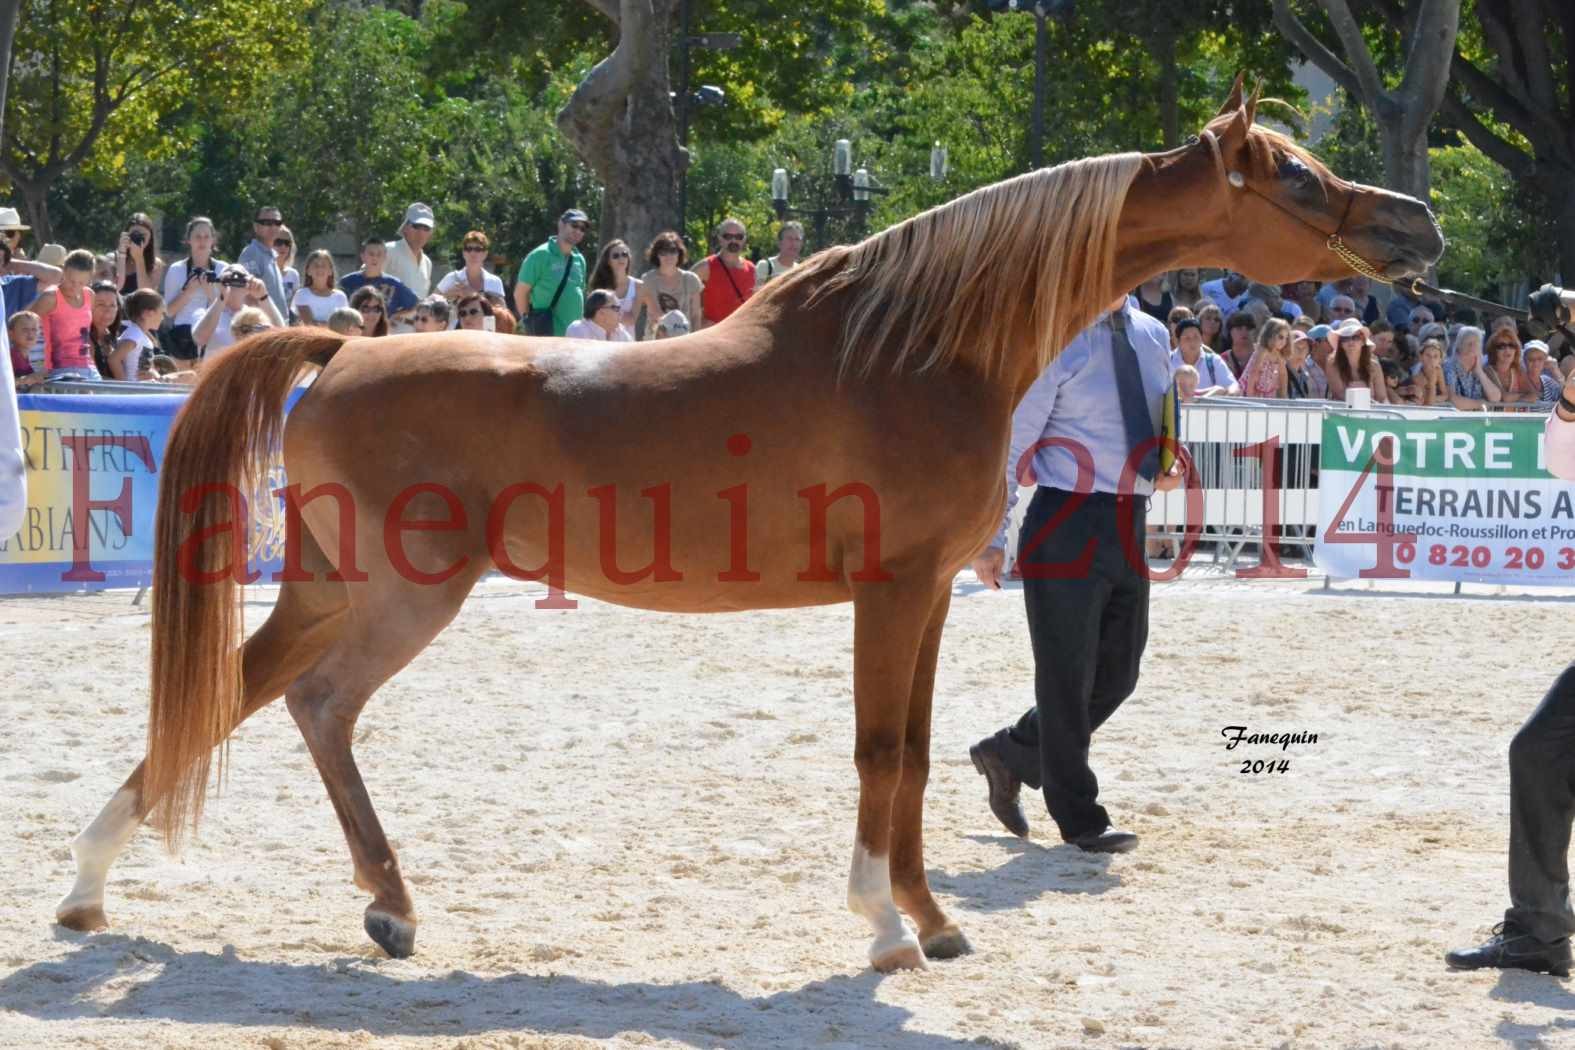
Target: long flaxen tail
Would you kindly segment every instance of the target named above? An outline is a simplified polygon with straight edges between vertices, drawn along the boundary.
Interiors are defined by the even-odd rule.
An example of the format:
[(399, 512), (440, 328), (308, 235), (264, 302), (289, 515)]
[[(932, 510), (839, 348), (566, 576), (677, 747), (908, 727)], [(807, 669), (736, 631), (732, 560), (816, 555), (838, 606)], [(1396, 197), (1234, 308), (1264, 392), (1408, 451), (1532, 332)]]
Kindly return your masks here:
[(347, 338), (319, 327), (264, 332), (238, 343), (209, 365), (173, 425), (161, 464), (156, 526), (152, 622), (151, 694), (142, 795), (172, 852), (199, 823), (216, 746), (224, 742), (238, 722), (243, 698), (241, 647), (243, 628), (241, 597), (251, 522), (238, 495), (249, 501), (281, 445), (286, 399), (305, 365), (325, 365)]

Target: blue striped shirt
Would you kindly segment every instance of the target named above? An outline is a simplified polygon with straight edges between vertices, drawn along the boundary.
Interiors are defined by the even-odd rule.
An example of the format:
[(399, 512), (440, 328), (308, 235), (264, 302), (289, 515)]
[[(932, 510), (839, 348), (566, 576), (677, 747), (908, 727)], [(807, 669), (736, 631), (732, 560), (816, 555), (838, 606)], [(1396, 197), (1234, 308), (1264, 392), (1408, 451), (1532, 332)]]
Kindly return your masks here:
[[(1084, 490), (1116, 494), (1130, 452), (1115, 375), (1111, 326), (1107, 313), (1073, 339), (1027, 391), (1013, 415), (1011, 446), (1006, 468), (1008, 519), (1017, 499), (1019, 461), (1039, 440), (1050, 438), (1067, 439), (1088, 450), (1094, 467), (1092, 482)], [(1137, 356), (1156, 436), (1159, 432), (1163, 397), (1170, 384), (1169, 341), (1166, 326), (1127, 303), (1123, 308), (1128, 337)], [(1062, 447), (1043, 447), (1034, 452), (1030, 461), (1037, 484), (1076, 491), (1078, 468), (1074, 454)], [(1153, 483), (1135, 477), (1130, 492), (1145, 497), (1153, 492)], [(990, 546), (1005, 548), (1006, 517)]]

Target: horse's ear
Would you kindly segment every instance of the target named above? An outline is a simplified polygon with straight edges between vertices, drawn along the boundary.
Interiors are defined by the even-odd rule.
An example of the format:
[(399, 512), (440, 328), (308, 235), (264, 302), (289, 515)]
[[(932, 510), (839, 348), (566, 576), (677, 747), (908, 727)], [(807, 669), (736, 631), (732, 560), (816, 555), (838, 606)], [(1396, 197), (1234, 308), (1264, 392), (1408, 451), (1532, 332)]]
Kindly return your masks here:
[(1255, 84), (1252, 93), (1245, 106), (1245, 122), (1250, 127), (1254, 123), (1256, 111), (1263, 90), (1263, 83), (1260, 78)]
[(1229, 95), (1217, 113), (1216, 117), (1232, 114), (1240, 108), (1242, 103), (1242, 93), (1244, 78), (1244, 74), (1239, 72), (1236, 77), (1233, 86)]

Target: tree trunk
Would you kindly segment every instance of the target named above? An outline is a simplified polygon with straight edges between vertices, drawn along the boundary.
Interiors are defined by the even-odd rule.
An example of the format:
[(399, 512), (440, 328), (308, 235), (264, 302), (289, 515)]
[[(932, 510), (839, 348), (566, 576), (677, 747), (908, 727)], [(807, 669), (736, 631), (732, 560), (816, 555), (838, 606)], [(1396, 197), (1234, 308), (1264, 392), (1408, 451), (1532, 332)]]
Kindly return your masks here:
[(53, 240), (52, 224), (49, 213), (47, 200), (48, 190), (54, 179), (53, 175), (37, 180), (23, 180), (12, 173), (12, 182), (22, 197), (32, 231), (32, 238), (35, 245), (32, 253), (36, 256), (38, 248)]
[(5, 104), (14, 38), (18, 20), (21, 0), (0, 0), (0, 142), (4, 141), (3, 127)]
[(1159, 105), (1163, 150), (1172, 150), (1181, 144), (1179, 104), (1179, 75), (1176, 56), (1177, 38), (1173, 33), (1165, 32), (1151, 42), (1151, 51), (1160, 67), (1159, 88)]
[(678, 179), (682, 158), (677, 137), (677, 122), (671, 102), (668, 60), (676, 0), (618, 0), (619, 41), (612, 54), (590, 71), (556, 119), (560, 130), (605, 187), (597, 239), (603, 242), (615, 237), (627, 240), (638, 257), (657, 233), (677, 227)]
[(1556, 283), (1569, 287), (1575, 284), (1575, 171), (1567, 169), (1557, 170), (1543, 170), (1535, 181), (1553, 212), (1551, 217), (1555, 233), (1557, 259), (1559, 270)]
[(1429, 204), (1430, 170), (1426, 126), (1418, 133), (1412, 130), (1404, 112), (1392, 111), (1392, 107), (1380, 106), (1376, 108), (1375, 119), (1379, 132), (1382, 156), (1388, 188)]

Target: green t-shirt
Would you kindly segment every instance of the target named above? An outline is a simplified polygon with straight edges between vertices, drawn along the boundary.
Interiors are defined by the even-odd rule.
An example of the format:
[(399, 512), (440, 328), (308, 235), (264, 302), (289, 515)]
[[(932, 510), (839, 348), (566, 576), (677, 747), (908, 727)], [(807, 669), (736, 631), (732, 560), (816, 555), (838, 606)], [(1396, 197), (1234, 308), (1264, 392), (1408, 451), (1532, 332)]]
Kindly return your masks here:
[(518, 280), (531, 285), (530, 308), (534, 310), (546, 310), (552, 302), (567, 265), (572, 269), (554, 310), (554, 335), (564, 336), (569, 325), (582, 318), (587, 270), (585, 258), (575, 249), (566, 256), (560, 249), (556, 237), (552, 237), (530, 252), (523, 261), (518, 273)]

